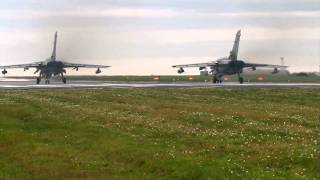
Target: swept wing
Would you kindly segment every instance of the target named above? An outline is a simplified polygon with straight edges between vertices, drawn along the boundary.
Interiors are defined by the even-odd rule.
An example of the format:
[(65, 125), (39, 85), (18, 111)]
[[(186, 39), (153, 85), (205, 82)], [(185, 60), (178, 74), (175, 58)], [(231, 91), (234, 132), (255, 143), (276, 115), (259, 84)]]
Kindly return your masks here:
[(91, 64), (83, 64), (73, 63), (63, 62), (65, 68), (108, 68), (112, 66), (99, 65)]
[(254, 68), (258, 67), (271, 68), (287, 68), (288, 66), (275, 65), (269, 64), (265, 64), (251, 63), (245, 63), (244, 68), (249, 68), (253, 67)]
[(207, 63), (200, 63), (190, 64), (174, 65), (171, 67), (176, 68), (182, 68), (197, 67), (203, 67), (201, 68), (207, 67), (211, 67), (216, 65), (218, 63), (216, 62), (209, 62)]
[(46, 64), (43, 62), (35, 62), (33, 63), (22, 64), (10, 65), (0, 66), (0, 69), (10, 69), (25, 68), (38, 68), (43, 66)]

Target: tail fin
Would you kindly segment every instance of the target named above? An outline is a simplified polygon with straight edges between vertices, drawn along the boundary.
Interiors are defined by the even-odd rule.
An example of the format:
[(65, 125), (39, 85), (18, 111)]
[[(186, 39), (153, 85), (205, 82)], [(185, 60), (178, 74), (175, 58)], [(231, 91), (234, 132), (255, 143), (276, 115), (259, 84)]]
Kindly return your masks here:
[(54, 43), (52, 55), (51, 57), (51, 61), (55, 61), (56, 59), (56, 51), (57, 41), (57, 37), (58, 35), (56, 31), (54, 38)]
[(232, 60), (237, 60), (239, 47), (241, 32), (241, 30), (237, 30), (239, 31), (237, 32), (235, 40), (232, 51), (230, 53), (229, 59)]

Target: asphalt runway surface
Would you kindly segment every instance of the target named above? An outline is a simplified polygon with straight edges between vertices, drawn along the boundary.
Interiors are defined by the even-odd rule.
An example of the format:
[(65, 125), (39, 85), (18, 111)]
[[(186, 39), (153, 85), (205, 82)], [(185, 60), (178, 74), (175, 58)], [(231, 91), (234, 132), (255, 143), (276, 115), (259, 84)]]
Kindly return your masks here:
[(68, 81), (67, 84), (62, 84), (62, 82), (53, 80), (50, 85), (42, 84), (36, 85), (35, 80), (23, 79), (0, 79), (0, 90), (21, 89), (21, 90), (34, 89), (60, 89), (83, 88), (320, 88), (320, 83), (247, 83), (241, 84), (234, 82), (227, 82), (220, 84), (213, 84), (210, 82), (159, 82), (154, 81), (146, 82), (135, 82), (113, 81), (83, 81), (79, 80), (75, 81)]

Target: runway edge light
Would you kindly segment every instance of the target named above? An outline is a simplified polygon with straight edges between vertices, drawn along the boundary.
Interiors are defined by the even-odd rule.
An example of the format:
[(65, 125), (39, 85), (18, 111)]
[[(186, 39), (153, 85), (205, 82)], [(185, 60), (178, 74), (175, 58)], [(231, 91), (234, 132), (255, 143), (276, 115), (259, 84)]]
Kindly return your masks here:
[(158, 81), (160, 80), (160, 76), (153, 76), (153, 80)]
[(259, 80), (257, 81), (264, 81), (265, 80), (264, 76), (260, 75), (257, 79)]

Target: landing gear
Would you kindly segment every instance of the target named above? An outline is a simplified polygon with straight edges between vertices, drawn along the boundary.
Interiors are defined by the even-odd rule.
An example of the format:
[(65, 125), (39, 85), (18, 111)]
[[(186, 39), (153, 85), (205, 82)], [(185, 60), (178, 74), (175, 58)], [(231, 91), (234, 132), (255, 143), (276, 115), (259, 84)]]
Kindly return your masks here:
[(218, 82), (217, 78), (214, 76), (212, 80), (212, 81), (214, 84)]
[(239, 77), (239, 83), (242, 84), (243, 84), (244, 80), (243, 77)]
[(244, 80), (244, 78), (240, 76), (242, 75), (239, 73), (238, 74), (238, 79), (240, 84), (243, 84)]
[[(62, 81), (65, 85), (67, 81), (65, 77), (64, 76), (63, 71), (61, 74)], [(64, 69), (64, 74), (66, 72)]]
[(64, 77), (63, 76), (62, 81), (65, 85), (66, 83), (66, 78)]
[(212, 81), (214, 84), (218, 83), (222, 83), (222, 82), (221, 78), (219, 78), (215, 76), (214, 75)]
[(41, 82), (41, 78), (37, 77), (36, 82), (36, 84), (39, 84)]
[(48, 79), (46, 79), (45, 82), (45, 84), (50, 84), (50, 80)]

